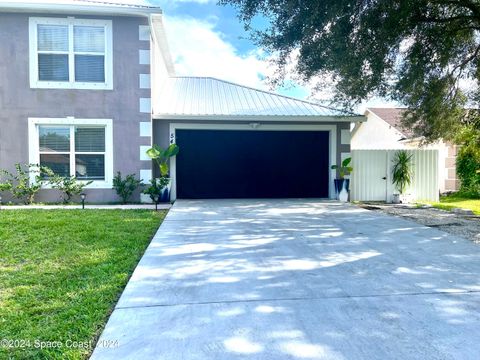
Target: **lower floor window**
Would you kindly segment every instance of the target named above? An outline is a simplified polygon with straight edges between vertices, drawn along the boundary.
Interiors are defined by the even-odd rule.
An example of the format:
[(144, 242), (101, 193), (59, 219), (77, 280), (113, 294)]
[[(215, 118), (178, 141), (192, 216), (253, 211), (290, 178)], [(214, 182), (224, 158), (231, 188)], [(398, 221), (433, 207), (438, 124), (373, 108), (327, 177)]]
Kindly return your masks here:
[(88, 181), (92, 180), (100, 185), (111, 181), (111, 165), (112, 161), (111, 146), (111, 120), (80, 120), (76, 119), (68, 123), (69, 119), (32, 119), (32, 123), (36, 140), (33, 149), (31, 161), (50, 168), (54, 173), (64, 177), (74, 176), (78, 179)]
[(105, 127), (77, 126), (59, 126), (39, 125), (40, 163), (41, 166), (46, 166), (53, 170), (56, 174), (63, 176), (71, 176), (73, 175), (82, 180), (105, 180)]

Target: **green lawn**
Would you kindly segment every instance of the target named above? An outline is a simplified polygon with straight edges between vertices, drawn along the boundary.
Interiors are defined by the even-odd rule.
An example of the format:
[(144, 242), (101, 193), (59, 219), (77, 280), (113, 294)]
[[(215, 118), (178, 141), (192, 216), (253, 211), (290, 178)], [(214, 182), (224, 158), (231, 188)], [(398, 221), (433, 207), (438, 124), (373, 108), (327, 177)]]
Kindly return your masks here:
[(450, 210), (454, 208), (458, 208), (469, 209), (473, 211), (476, 215), (480, 215), (480, 199), (474, 199), (462, 197), (458, 195), (453, 194), (453, 195), (441, 197), (439, 203), (431, 203), (431, 205), (437, 208), (446, 210)]
[[(90, 353), (130, 275), (141, 257), (166, 213), (143, 210), (0, 210), (0, 338), (9, 340), (0, 343), (0, 359), (85, 359)], [(81, 342), (84, 348), (76, 346), (71, 342)]]

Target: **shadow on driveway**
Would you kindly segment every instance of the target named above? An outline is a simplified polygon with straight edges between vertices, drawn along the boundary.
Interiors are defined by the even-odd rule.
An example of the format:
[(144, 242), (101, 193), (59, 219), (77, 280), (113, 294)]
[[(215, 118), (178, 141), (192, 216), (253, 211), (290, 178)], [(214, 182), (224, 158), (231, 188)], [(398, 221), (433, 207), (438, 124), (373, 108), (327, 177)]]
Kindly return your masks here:
[[(92, 359), (369, 359), (478, 359), (480, 355), (480, 254), (478, 246), (466, 240), (405, 220), (338, 203), (306, 200), (212, 200), (208, 201), (178, 201), (171, 210), (135, 271), (105, 329), (94, 353)], [(110, 346), (109, 340), (118, 341), (118, 346)]]

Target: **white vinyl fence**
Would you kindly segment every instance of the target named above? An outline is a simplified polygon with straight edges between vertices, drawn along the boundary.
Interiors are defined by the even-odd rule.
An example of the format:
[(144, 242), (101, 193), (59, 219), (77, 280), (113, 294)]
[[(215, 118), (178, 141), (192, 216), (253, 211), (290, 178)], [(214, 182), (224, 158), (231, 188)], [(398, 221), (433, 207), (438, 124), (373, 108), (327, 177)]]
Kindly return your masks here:
[[(392, 202), (393, 194), (398, 192), (392, 183), (392, 176), (393, 160), (395, 153), (399, 150), (354, 150), (351, 152), (353, 171), (351, 175), (350, 194), (352, 201), (381, 201)], [(435, 201), (439, 201), (439, 157), (438, 150), (405, 150), (409, 153), (413, 154), (412, 160), (413, 166), (413, 177), (411, 186), (406, 192), (412, 201), (418, 200)]]

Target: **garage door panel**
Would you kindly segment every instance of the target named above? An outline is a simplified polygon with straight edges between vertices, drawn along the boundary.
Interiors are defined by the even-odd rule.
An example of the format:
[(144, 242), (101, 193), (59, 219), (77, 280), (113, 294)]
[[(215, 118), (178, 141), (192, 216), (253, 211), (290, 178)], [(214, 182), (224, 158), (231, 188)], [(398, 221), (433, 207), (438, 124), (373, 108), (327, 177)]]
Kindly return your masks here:
[(329, 133), (322, 131), (236, 131), (214, 130), (176, 130), (176, 141), (181, 150), (176, 159), (177, 198), (271, 198), (294, 197), (328, 197), (329, 167)]

